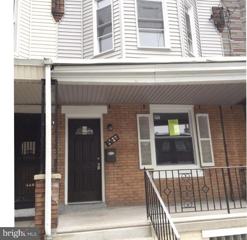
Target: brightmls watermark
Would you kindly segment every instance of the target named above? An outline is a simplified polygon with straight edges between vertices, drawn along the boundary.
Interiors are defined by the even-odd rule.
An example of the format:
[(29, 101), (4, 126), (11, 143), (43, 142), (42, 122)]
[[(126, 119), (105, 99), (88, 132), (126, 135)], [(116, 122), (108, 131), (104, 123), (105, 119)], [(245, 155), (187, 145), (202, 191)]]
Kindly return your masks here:
[(6, 239), (6, 240), (10, 239), (27, 240), (40, 240), (40, 237), (39, 232), (37, 228), (32, 227), (26, 228), (28, 227), (23, 228), (13, 227), (15, 228), (7, 227), (1, 227), (0, 230), (0, 240), (2, 240)]

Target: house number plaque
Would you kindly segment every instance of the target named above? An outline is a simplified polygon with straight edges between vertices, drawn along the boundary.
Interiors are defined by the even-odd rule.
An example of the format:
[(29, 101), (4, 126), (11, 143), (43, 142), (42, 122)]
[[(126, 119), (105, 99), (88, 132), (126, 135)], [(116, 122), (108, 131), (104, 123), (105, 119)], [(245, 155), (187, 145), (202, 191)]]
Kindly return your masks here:
[(105, 141), (105, 143), (108, 147), (115, 143), (116, 142), (120, 139), (118, 135), (116, 134), (115, 134), (109, 138)]

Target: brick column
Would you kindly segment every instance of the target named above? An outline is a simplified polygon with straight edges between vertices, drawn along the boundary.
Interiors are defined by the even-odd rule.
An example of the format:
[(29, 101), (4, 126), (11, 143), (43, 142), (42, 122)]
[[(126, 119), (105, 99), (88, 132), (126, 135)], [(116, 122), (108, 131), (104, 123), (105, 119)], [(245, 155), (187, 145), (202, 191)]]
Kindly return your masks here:
[[(45, 233), (44, 229), (45, 209), (45, 176), (44, 174), (34, 175), (35, 185), (35, 225), (40, 231), (42, 237)], [(52, 229), (56, 229), (58, 222), (58, 217), (59, 197), (59, 188), (61, 176), (60, 174), (52, 174), (52, 217), (51, 221), (52, 225)]]

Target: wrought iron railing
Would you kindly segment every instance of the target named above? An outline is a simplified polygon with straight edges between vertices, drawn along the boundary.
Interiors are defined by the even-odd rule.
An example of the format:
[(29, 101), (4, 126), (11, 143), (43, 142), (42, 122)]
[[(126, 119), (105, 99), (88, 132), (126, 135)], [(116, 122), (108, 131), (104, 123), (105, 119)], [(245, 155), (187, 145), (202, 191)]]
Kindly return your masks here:
[(166, 170), (155, 171), (151, 169), (149, 172), (154, 183), (159, 191), (161, 197), (168, 209), (170, 213), (189, 212), (222, 210), (226, 210), (229, 214), (234, 209), (246, 208), (246, 167), (210, 167), (212, 168), (190, 169)]
[(146, 200), (147, 216), (150, 220), (153, 228), (155, 232), (158, 239), (159, 240), (178, 240), (181, 238), (180, 237), (173, 222), (172, 221), (171, 217), (164, 203), (161, 198), (161, 197), (153, 180), (148, 170), (145, 170), (144, 173), (145, 186), (146, 196)]

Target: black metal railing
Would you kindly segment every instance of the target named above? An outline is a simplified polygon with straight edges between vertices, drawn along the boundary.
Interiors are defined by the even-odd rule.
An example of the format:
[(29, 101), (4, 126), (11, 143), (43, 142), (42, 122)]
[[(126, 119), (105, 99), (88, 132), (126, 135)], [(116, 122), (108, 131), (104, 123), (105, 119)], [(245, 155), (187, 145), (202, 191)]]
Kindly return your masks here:
[(146, 194), (146, 202), (147, 216), (150, 221), (158, 239), (159, 240), (179, 240), (180, 238), (175, 226), (172, 221), (171, 217), (161, 198), (161, 197), (153, 180), (148, 170), (145, 170), (144, 173), (145, 186)]
[(155, 170), (149, 170), (152, 179), (159, 191), (161, 197), (168, 209), (170, 213), (189, 212), (205, 211), (226, 210), (229, 214), (232, 209), (246, 208), (246, 167), (209, 167), (211, 168), (191, 169), (165, 170), (153, 171)]

